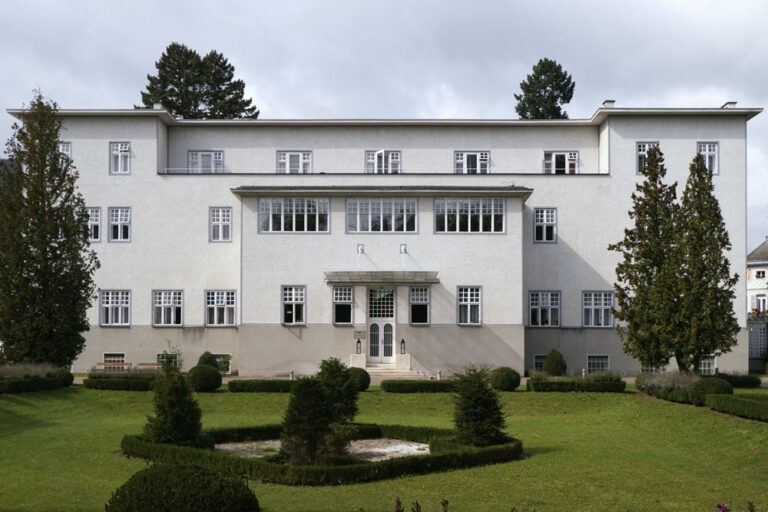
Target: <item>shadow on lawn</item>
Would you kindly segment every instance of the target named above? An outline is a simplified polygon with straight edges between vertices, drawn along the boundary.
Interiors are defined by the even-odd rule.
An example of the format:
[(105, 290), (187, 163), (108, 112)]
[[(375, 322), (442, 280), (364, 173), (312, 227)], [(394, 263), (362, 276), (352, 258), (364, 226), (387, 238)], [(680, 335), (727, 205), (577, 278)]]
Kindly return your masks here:
[[(33, 393), (25, 393), (17, 395), (9, 394), (0, 394), (0, 434), (5, 437), (34, 428), (41, 428), (53, 425), (53, 423), (35, 418), (37, 411), (35, 411), (45, 404), (39, 401), (30, 399), (29, 395)], [(30, 410), (30, 416), (10, 408), (26, 408)]]
[(526, 457), (526, 458), (538, 455), (560, 452), (564, 450), (558, 447), (546, 446), (527, 446), (523, 443), (523, 453)]

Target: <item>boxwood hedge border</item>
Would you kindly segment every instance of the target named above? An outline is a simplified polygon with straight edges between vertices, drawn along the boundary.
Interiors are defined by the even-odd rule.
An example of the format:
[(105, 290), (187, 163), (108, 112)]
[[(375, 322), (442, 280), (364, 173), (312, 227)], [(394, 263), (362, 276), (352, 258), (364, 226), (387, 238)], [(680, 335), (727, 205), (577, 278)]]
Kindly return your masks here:
[(623, 380), (618, 382), (594, 381), (577, 378), (570, 378), (568, 379), (560, 379), (542, 380), (528, 379), (526, 386), (527, 390), (538, 392), (608, 392), (621, 393), (625, 391), (626, 384)]
[(130, 378), (86, 378), (83, 382), (84, 387), (91, 389), (104, 390), (127, 391), (150, 391), (154, 389), (154, 380)]
[(449, 393), (454, 391), (455, 385), (454, 381), (450, 380), (383, 380), (380, 385), (381, 389), (386, 392), (395, 393)]
[(238, 379), (229, 381), (228, 388), (228, 392), (265, 392), (290, 393), (294, 381), (279, 379)]
[(9, 393), (17, 393), (39, 391), (58, 389), (70, 385), (61, 376), (41, 377), (36, 376), (34, 377), (18, 378), (0, 379), (0, 394)]
[[(218, 471), (268, 483), (315, 486), (350, 484), (389, 479), (409, 475), (415, 475), (512, 461), (520, 458), (523, 452), (522, 441), (510, 438), (508, 443), (484, 447), (459, 446), (449, 441), (453, 430), (425, 427), (391, 425), (357, 424), (358, 430), (357, 439), (388, 437), (418, 442), (428, 442), (434, 453), (402, 457), (381, 461), (335, 466), (298, 466), (277, 463), (258, 458), (249, 458), (197, 448), (147, 442), (138, 436), (127, 435), (122, 439), (121, 446), (124, 455), (165, 463), (192, 463)], [(264, 425), (253, 427), (215, 429), (205, 432), (216, 443), (264, 440), (278, 438), (282, 429), (281, 425)]]
[(742, 394), (735, 395), (725, 394), (709, 394), (705, 396), (705, 405), (713, 410), (723, 413), (764, 422), (768, 422), (768, 397), (758, 395)]

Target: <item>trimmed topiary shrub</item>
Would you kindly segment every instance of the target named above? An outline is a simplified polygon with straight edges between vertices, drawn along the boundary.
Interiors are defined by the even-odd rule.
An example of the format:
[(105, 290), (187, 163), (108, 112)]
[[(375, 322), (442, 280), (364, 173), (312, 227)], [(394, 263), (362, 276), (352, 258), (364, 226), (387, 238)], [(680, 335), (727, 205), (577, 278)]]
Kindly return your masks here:
[(302, 378), (295, 382), (292, 388), (290, 400), (284, 416), (283, 429), (281, 436), (281, 454), (289, 464), (312, 465), (316, 463), (324, 447), (326, 438), (331, 432), (330, 426), (334, 419), (335, 412), (324, 385), (318, 380), (311, 378)]
[(707, 377), (695, 382), (688, 387), (689, 402), (695, 405), (700, 406), (704, 405), (706, 395), (711, 394), (733, 394), (733, 386), (729, 383), (716, 377)]
[(371, 380), (370, 376), (366, 370), (361, 368), (353, 367), (349, 369), (350, 373), (357, 384), (357, 388), (358, 392), (362, 392), (367, 390), (369, 388)]
[(55, 375), (61, 379), (62, 385), (64, 387), (68, 387), (72, 385), (74, 380), (74, 375), (66, 368), (57, 368), (55, 371)]
[(758, 376), (745, 374), (732, 374), (718, 373), (717, 377), (730, 383), (735, 388), (757, 388), (761, 387), (761, 380)]
[(454, 422), (456, 434), (456, 441), (461, 444), (475, 446), (487, 446), (507, 442), (508, 438), (503, 432), (505, 422), (498, 396), (490, 386), (490, 373), (488, 369), (469, 366), (461, 373), (456, 375), (455, 382), (454, 411)]
[(205, 351), (200, 357), (197, 362), (197, 366), (202, 366), (204, 365), (212, 367), (218, 370), (220, 369), (219, 363), (215, 356), (209, 351)]
[(764, 395), (754, 395), (746, 394), (734, 395), (726, 394), (722, 395), (714, 394), (705, 395), (705, 405), (710, 408), (716, 411), (737, 416), (760, 421), (768, 422), (768, 398)]
[(204, 364), (195, 367), (190, 370), (187, 376), (187, 378), (192, 389), (197, 392), (212, 392), (221, 387), (222, 381), (222, 377), (219, 368)]
[(202, 467), (193, 465), (162, 464), (151, 466), (134, 474), (129, 480), (115, 491), (106, 506), (106, 512), (156, 512), (160, 511), (187, 512), (216, 512), (220, 511), (239, 512), (256, 512), (260, 510), (258, 500), (243, 480)]
[(347, 423), (352, 421), (357, 412), (357, 384), (347, 366), (339, 358), (329, 358), (321, 362), (316, 378), (324, 387), (332, 408), (331, 423)]
[(191, 394), (185, 378), (170, 364), (165, 364), (162, 375), (155, 383), (155, 393), (153, 401), (156, 416), (148, 417), (148, 421), (144, 428), (144, 434), (148, 440), (158, 443), (171, 443), (179, 445), (201, 445), (201, 411), (198, 404)]
[(250, 380), (233, 380), (228, 383), (228, 390), (231, 392), (271, 392), (290, 393), (294, 381), (278, 379), (252, 379)]
[(49, 390), (57, 389), (62, 387), (62, 380), (59, 376), (43, 377), (33, 376), (24, 378), (0, 379), (0, 393), (16, 393)]
[(622, 379), (614, 380), (610, 377), (602, 376), (603, 377), (593, 379), (577, 377), (546, 378), (542, 377), (528, 379), (527, 386), (528, 391), (545, 392), (623, 392), (626, 387), (626, 383)]
[(493, 370), (490, 375), (490, 383), (493, 389), (500, 391), (514, 391), (519, 387), (521, 380), (519, 373), (508, 367), (500, 367)]
[(545, 358), (542, 369), (542, 372), (550, 376), (563, 376), (567, 371), (567, 365), (562, 355), (559, 351), (552, 349)]
[(381, 389), (386, 392), (399, 393), (405, 393), (454, 392), (454, 380), (385, 380), (381, 382)]

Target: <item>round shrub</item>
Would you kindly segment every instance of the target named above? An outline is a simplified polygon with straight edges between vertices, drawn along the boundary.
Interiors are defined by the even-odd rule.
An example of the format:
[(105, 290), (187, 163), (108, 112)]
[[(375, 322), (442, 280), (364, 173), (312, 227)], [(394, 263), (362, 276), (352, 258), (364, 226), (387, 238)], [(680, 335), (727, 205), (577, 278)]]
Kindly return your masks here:
[(722, 379), (715, 377), (708, 377), (697, 381), (690, 385), (688, 389), (688, 394), (690, 402), (696, 405), (704, 405), (705, 401), (705, 396), (709, 394), (733, 394), (733, 386), (728, 382)]
[(219, 365), (218, 361), (214, 355), (211, 352), (207, 351), (200, 356), (197, 363), (197, 366), (210, 366), (219, 370)]
[(349, 369), (349, 370), (353, 380), (357, 383), (357, 388), (358, 392), (366, 391), (370, 385), (370, 376), (367, 371), (361, 368), (353, 367)]
[(520, 384), (521, 378), (518, 372), (508, 367), (500, 367), (493, 370), (490, 375), (490, 383), (493, 389), (500, 391), (514, 391)]
[(180, 512), (205, 511), (256, 512), (260, 510), (257, 498), (244, 482), (237, 478), (192, 465), (156, 464), (135, 474), (114, 492), (106, 506), (106, 512), (132, 512), (171, 511)]
[(62, 385), (63, 387), (67, 387), (71, 386), (74, 380), (74, 376), (68, 369), (64, 368), (57, 368), (55, 371), (55, 375), (61, 379)]
[(542, 369), (542, 372), (550, 376), (561, 376), (565, 374), (567, 370), (567, 366), (562, 354), (553, 348), (547, 355), (544, 361)]
[(208, 365), (198, 365), (190, 370), (188, 374), (188, 378), (190, 385), (195, 392), (213, 392), (221, 386), (222, 382), (222, 376), (218, 369)]

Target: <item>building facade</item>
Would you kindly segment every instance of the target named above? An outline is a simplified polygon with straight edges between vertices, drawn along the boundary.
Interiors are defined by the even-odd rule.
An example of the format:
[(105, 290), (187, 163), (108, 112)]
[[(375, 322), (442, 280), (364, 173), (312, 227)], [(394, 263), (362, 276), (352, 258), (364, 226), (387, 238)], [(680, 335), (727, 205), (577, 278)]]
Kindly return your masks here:
[[(494, 120), (176, 120), (163, 110), (62, 110), (61, 150), (71, 156), (80, 174), (79, 186), (89, 208), (92, 243), (101, 261), (86, 348), (73, 367), (82, 372), (99, 362), (154, 363), (169, 346), (180, 349), (189, 367), (204, 350), (231, 357), (231, 370), (250, 377), (314, 373), (320, 361), (333, 355), (355, 366), (413, 370), (427, 376), (450, 373), (470, 363), (512, 367), (522, 372), (538, 368), (549, 349), (561, 350), (571, 372), (609, 370), (638, 373), (640, 364), (623, 353), (610, 311), (618, 256), (606, 247), (622, 238), (640, 168), (649, 145), (659, 145), (664, 153), (670, 182), (684, 183), (692, 156), (701, 151), (715, 175), (715, 188), (734, 249), (729, 255), (733, 270), (746, 266), (746, 124), (760, 109), (620, 109), (607, 102), (589, 119), (540, 121)], [(743, 278), (737, 288), (735, 310), (742, 329), (735, 350), (705, 363), (723, 370), (747, 370), (746, 287)], [(9, 111), (21, 119), (23, 110)]]
[(768, 239), (747, 255), (747, 288), (749, 308), (749, 313), (764, 313), (768, 311), (768, 280), (767, 276), (768, 268)]

